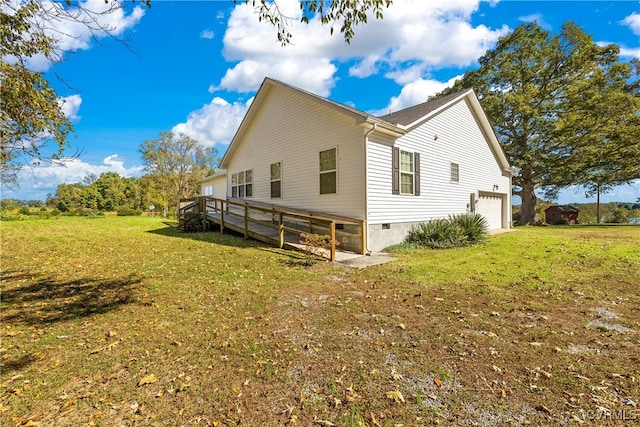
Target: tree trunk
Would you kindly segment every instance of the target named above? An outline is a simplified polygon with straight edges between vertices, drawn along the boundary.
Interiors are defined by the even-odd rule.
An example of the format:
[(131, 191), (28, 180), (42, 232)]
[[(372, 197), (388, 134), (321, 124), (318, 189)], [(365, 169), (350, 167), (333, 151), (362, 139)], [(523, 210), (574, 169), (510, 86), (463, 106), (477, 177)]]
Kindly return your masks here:
[(533, 182), (527, 182), (522, 184), (522, 189), (520, 193), (521, 199), (521, 216), (516, 225), (540, 225), (541, 223), (537, 210), (537, 197), (535, 194), (535, 187)]
[(598, 183), (597, 186), (597, 194), (596, 213), (596, 223), (599, 224), (600, 222), (600, 183)]

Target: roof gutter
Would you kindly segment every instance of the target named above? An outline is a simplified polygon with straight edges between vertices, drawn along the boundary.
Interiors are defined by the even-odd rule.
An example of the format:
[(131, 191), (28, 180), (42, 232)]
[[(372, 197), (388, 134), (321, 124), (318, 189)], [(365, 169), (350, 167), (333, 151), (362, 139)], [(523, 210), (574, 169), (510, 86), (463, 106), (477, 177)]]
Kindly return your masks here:
[(367, 136), (374, 131), (396, 138), (397, 138), (406, 134), (407, 130), (393, 124), (377, 118), (371, 116), (367, 116), (361, 123), (373, 126), (367, 132)]

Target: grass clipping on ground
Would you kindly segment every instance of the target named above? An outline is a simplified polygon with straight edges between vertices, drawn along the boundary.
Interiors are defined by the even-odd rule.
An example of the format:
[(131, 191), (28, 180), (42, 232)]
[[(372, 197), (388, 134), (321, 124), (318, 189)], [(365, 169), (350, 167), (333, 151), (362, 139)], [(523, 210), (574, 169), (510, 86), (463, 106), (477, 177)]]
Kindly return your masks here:
[(303, 254), (275, 249), (216, 232), (185, 234), (155, 218), (78, 218), (2, 223), (2, 322), (0, 410), (2, 425), (216, 425), (320, 425), (329, 426), (561, 424), (606, 422), (621, 425), (640, 418), (640, 313), (638, 227), (570, 227), (524, 228), (512, 233), (493, 236), (479, 246), (447, 250), (424, 250), (399, 254), (394, 262), (359, 271), (322, 261), (306, 267)]

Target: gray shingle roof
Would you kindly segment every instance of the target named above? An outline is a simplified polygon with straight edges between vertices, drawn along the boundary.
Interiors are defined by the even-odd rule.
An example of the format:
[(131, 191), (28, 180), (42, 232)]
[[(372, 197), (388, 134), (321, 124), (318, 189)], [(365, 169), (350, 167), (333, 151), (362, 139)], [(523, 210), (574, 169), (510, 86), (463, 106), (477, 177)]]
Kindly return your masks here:
[(443, 97), (407, 108), (393, 113), (377, 117), (380, 119), (396, 125), (406, 126), (425, 116), (435, 110), (446, 104), (469, 90), (467, 89)]
[(545, 211), (551, 209), (551, 208), (555, 208), (561, 212), (579, 212), (579, 210), (577, 207), (570, 205), (555, 205), (549, 207), (545, 209)]

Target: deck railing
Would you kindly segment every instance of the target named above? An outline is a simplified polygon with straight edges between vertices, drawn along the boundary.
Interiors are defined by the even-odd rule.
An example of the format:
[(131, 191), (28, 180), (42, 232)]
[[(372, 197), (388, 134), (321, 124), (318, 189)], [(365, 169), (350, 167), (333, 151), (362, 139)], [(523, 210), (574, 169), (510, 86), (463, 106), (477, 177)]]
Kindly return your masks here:
[(343, 250), (362, 254), (366, 254), (366, 244), (365, 221), (349, 217), (274, 205), (239, 199), (222, 199), (206, 196), (190, 199), (180, 200), (179, 212), (181, 218), (189, 212), (202, 214), (203, 221), (209, 221), (219, 224), (221, 233), (227, 228), (244, 233), (245, 240), (250, 237), (270, 243), (276, 244), (281, 248), (292, 240), (299, 242), (301, 233), (328, 235), (330, 240), (327, 256), (331, 261), (335, 260), (336, 244)]

